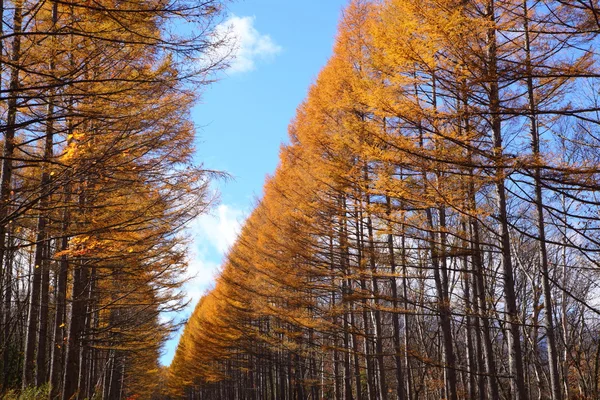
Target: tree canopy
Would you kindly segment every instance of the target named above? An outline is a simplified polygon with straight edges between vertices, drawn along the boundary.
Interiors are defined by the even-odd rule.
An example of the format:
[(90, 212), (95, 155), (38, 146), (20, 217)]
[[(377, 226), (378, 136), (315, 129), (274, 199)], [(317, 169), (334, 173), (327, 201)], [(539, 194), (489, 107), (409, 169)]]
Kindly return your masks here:
[(466, 0), (425, 1), (395, 0), (352, 0), (343, 13), (333, 54), (310, 89), (289, 128), (289, 143), (282, 146), (279, 167), (266, 183), (263, 195), (227, 256), (215, 288), (202, 299), (189, 320), (168, 373), (165, 392), (170, 398), (203, 399), (565, 399), (594, 399), (599, 397), (598, 216), (598, 98), (598, 4), (594, 1)]

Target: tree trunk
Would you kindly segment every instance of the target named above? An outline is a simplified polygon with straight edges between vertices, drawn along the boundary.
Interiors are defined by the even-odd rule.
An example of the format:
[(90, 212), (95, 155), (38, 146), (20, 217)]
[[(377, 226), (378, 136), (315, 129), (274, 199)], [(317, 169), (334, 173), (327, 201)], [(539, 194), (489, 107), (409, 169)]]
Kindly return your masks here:
[[(400, 327), (400, 316), (398, 312), (399, 303), (397, 279), (396, 275), (397, 271), (392, 227), (391, 222), (391, 200), (389, 195), (386, 195), (386, 213), (388, 220), (388, 227), (389, 231), (387, 241), (391, 274), (392, 274), (391, 285), (394, 312), (392, 316), (393, 326), (393, 338), (395, 353), (394, 358), (396, 366), (396, 379), (397, 383), (396, 388), (398, 400), (404, 400), (405, 398), (404, 380), (401, 354), (402, 350)], [(404, 310), (403, 314), (406, 315), (408, 311)]]
[(79, 261), (73, 272), (72, 299), (71, 311), (69, 317), (69, 324), (65, 365), (63, 384), (63, 400), (70, 400), (75, 394), (77, 399), (78, 397), (80, 366), (80, 358), (83, 341), (83, 336), (85, 328), (87, 292), (86, 288), (88, 280), (88, 276), (87, 267), (83, 262)]
[(511, 253), (505, 183), (505, 174), (501, 125), (501, 115), (497, 66), (496, 21), (494, 0), (489, 0), (487, 5), (486, 12), (489, 19), (493, 26), (488, 29), (488, 69), (491, 128), (493, 138), (493, 154), (495, 165), (498, 220), (501, 229), (500, 236), (500, 249), (502, 256), (505, 308), (508, 321), (508, 333), (509, 361), (511, 378), (511, 391), (517, 400), (527, 400), (527, 394), (524, 377), (523, 359), (521, 345), (520, 325), (516, 301), (514, 275)]
[[(545, 318), (545, 324), (547, 339), (547, 349), (549, 366), (552, 400), (558, 400), (562, 399), (558, 360), (558, 352), (556, 344), (552, 297), (549, 275), (549, 268), (544, 217), (544, 207), (540, 168), (536, 165), (534, 169), (535, 202), (538, 227), (539, 254), (544, 298)], [(530, 126), (532, 152), (536, 163), (540, 161), (540, 144), (537, 120), (537, 106), (534, 93), (533, 70), (531, 59), (529, 23), (527, 0), (523, 0), (523, 6), (526, 62), (527, 86), (530, 114)]]

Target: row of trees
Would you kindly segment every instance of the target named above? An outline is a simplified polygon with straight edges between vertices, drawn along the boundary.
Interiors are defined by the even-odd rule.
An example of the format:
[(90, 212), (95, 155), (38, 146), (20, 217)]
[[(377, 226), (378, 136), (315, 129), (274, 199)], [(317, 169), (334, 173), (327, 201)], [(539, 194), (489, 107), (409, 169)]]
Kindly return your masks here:
[(283, 147), (279, 166), (229, 254), (215, 288), (201, 300), (186, 327), (168, 376), (172, 398), (203, 399), (554, 399), (596, 399), (600, 397), (599, 238), (600, 119), (598, 58), (600, 8), (595, 0), (353, 0), (343, 15), (334, 52), (290, 126), (290, 144)]
[(159, 381), (159, 349), (175, 326), (167, 316), (184, 305), (180, 288), (185, 272), (185, 243), (179, 229), (209, 206), (208, 173), (193, 164), (194, 130), (189, 113), (197, 95), (193, 91), (207, 82), (220, 61), (212, 58), (221, 39), (211, 36), (223, 5), (217, 0), (202, 1), (4, 0), (0, 5), (0, 130), (3, 134), (0, 185), (0, 396), (37, 387), (53, 399), (150, 397)]

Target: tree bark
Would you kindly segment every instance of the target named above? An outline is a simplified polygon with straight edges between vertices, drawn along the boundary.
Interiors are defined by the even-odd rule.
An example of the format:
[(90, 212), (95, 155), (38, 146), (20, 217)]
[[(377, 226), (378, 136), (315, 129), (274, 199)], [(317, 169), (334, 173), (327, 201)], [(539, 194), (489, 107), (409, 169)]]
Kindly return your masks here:
[(495, 182), (497, 198), (497, 218), (500, 225), (500, 249), (502, 257), (504, 289), (505, 311), (508, 321), (508, 333), (509, 361), (511, 378), (511, 391), (517, 400), (524, 400), (528, 399), (524, 378), (523, 359), (521, 345), (520, 324), (516, 302), (514, 272), (511, 253), (505, 182), (505, 170), (502, 139), (501, 116), (497, 63), (497, 56), (495, 0), (488, 0), (486, 12), (492, 26), (488, 30), (488, 66), (487, 77), (489, 81), (489, 101), (493, 147), (493, 155), (495, 164)]

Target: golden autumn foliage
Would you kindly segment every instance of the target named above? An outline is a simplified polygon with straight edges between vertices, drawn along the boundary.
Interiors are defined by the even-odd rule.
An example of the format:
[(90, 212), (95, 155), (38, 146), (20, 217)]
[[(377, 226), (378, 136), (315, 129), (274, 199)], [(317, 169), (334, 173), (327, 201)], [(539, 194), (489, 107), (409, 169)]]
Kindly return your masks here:
[[(185, 279), (187, 244), (182, 228), (211, 205), (213, 198), (208, 182), (218, 174), (203, 170), (193, 159), (195, 129), (189, 114), (208, 75), (221, 67), (222, 59), (208, 65), (197, 61), (213, 53), (218, 44), (210, 39), (224, 5), (219, 1), (120, 1), (72, 2), (16, 0), (3, 3), (0, 48), (2, 153), (0, 187), (0, 395), (21, 390), (26, 393), (47, 388), (51, 399), (152, 399), (163, 388), (166, 373), (159, 365), (162, 345), (177, 326), (167, 315), (184, 307), (183, 283)], [(187, 31), (174, 36), (172, 25)]]
[(265, 183), (264, 196), (246, 222), (234, 246), (229, 251), (214, 289), (204, 297), (190, 317), (169, 373), (170, 398), (201, 399), (459, 399), (598, 398), (597, 315), (597, 173), (598, 87), (598, 35), (589, 16), (597, 14), (595, 6), (582, 2), (510, 0), (454, 1), (352, 0), (343, 13), (333, 54), (315, 81), (289, 127), (289, 144), (282, 146), (278, 169)]

